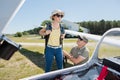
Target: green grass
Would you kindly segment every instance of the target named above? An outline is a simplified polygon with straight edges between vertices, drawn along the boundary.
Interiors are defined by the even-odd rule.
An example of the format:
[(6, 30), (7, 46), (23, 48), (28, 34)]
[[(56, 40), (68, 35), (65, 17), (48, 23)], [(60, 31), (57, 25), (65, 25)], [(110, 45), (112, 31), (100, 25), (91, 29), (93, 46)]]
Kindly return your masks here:
[[(0, 80), (17, 80), (21, 78), (28, 77), (33, 75), (40, 74), (44, 73), (44, 56), (43, 58), (44, 54), (44, 47), (34, 46), (23, 46), (23, 48), (19, 51), (16, 52), (10, 59), (11, 60), (6, 61), (8, 60), (2, 60), (1, 58), (0, 63)], [(54, 61), (52, 68), (52, 70), (56, 70), (57, 68), (56, 69), (56, 64)], [(68, 63), (66, 67), (71, 65), (69, 64)]]
[(43, 60), (44, 62), (43, 55), (43, 48), (32, 46), (34, 47), (24, 47), (19, 51), (16, 52), (9, 61), (4, 60), (0, 60), (0, 80), (18, 80), (18, 79), (26, 77), (37, 74), (45, 72), (44, 71), (44, 64)]
[(34, 42), (35, 43), (44, 42), (44, 39), (41, 40), (41, 37), (38, 35), (25, 35), (27, 36), (17, 37), (9, 36), (7, 37), (16, 42)]
[(99, 53), (101, 53), (97, 56), (99, 56), (99, 58), (103, 59), (101, 58), (107, 57), (111, 57), (112, 56), (113, 57), (120, 56), (120, 47), (117, 47), (103, 44), (100, 46)]
[[(44, 39), (40, 39), (42, 38), (38, 35), (27, 35), (22, 37), (18, 37), (8, 36), (8, 38), (10, 38), (12, 40), (16, 42), (32, 42), (37, 43), (44, 42)], [(78, 39), (76, 38), (67, 38), (69, 39), (64, 39), (64, 41), (65, 43), (74, 42)]]
[[(22, 46), (22, 49), (16, 52), (10, 59), (10, 60), (3, 60), (3, 59), (0, 59), (0, 80), (17, 80), (21, 78), (25, 78), (25, 77), (28, 77), (33, 75), (42, 74), (44, 73), (44, 67), (46, 67), (44, 66), (44, 57), (43, 56), (44, 56), (44, 47), (41, 47), (41, 46)], [(10, 37), (10, 39), (14, 40), (15, 42), (21, 42), (22, 40), (23, 42), (44, 42), (44, 39), (40, 39), (39, 36), (33, 36), (31, 37), (31, 36), (25, 36), (20, 38)], [(119, 48), (117, 50), (114, 48), (113, 47), (110, 47), (108, 46), (106, 47), (105, 45), (101, 47), (100, 53), (107, 53), (103, 55), (107, 55), (109, 52), (107, 52), (107, 47), (108, 47), (108, 49), (110, 49), (110, 50), (108, 50), (109, 51), (111, 52), (111, 54), (114, 54), (115, 55), (114, 53), (116, 52), (117, 54), (120, 55), (119, 52), (120, 52)], [(89, 48), (90, 51), (90, 57), (93, 52), (95, 47), (96, 47), (96, 42), (91, 41), (87, 45), (88, 48)], [(64, 40), (64, 43), (68, 43), (68, 42), (75, 42), (76, 41), (76, 39), (66, 39)], [(72, 46), (69, 46), (69, 47), (64, 47), (64, 50), (68, 51), (68, 53), (72, 47)], [(56, 70), (56, 63), (55, 62), (53, 62), (52, 70)], [(69, 67), (73, 65), (69, 63), (66, 63), (66, 67)], [(118, 54), (117, 51), (118, 51)], [(102, 54), (101, 54), (102, 55)]]

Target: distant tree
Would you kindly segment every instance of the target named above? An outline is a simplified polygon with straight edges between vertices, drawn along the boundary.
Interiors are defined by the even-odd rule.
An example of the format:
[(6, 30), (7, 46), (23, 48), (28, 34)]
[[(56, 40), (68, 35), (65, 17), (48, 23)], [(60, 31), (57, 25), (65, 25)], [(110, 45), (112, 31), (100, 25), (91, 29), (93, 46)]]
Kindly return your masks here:
[(86, 22), (84, 20), (83, 22), (79, 23), (81, 22), (78, 22), (79, 26), (86, 27), (87, 27), (86, 24)]
[(28, 35), (30, 34), (26, 31), (22, 32), (23, 35)]
[[(93, 34), (101, 35), (106, 31), (111, 28), (118, 27), (120, 27), (120, 20), (116, 21), (117, 20), (111, 21), (106, 21), (103, 19), (99, 21), (90, 21), (76, 22), (76, 23), (80, 25), (78, 26), (81, 26), (90, 30), (90, 33)], [(30, 34), (39, 34), (40, 29), (44, 28), (42, 27), (41, 26), (45, 26), (45, 25), (50, 23), (52, 21), (50, 20), (44, 20), (41, 24), (40, 27), (39, 27), (26, 31), (23, 32), (23, 35)], [(69, 28), (63, 23), (61, 23), (64, 28), (67, 29)], [(81, 29), (78, 30), (81, 32)], [(17, 33), (16, 36), (19, 36), (17, 34), (19, 33)]]
[(114, 20), (113, 23), (113, 27), (118, 27), (118, 25), (117, 21)]
[(34, 34), (38, 34), (40, 29), (39, 28), (35, 28), (33, 29), (34, 33)]
[(51, 22), (51, 20), (44, 20), (41, 25), (41, 26), (45, 26), (46, 24)]
[(98, 29), (98, 34), (100, 34), (100, 35), (104, 33), (105, 24), (105, 20), (103, 19), (99, 21), (99, 25), (97, 29)]
[(111, 22), (112, 21), (106, 21), (105, 24), (105, 29), (104, 27), (105, 30), (103, 31), (106, 31), (112, 27)]
[(118, 27), (120, 27), (120, 20), (118, 20), (117, 23), (118, 23)]
[(79, 26), (79, 32), (83, 32), (83, 31)]
[(30, 34), (34, 34), (34, 30), (32, 29), (33, 30), (28, 30), (29, 35)]
[(22, 37), (23, 33), (22, 35), (22, 32), (17, 32), (15, 35), (15, 37)]

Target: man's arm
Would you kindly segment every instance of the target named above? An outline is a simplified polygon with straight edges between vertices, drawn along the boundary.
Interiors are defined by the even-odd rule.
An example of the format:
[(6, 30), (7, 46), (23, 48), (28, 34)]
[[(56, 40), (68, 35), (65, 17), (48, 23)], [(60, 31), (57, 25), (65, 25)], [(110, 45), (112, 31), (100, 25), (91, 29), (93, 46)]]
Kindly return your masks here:
[(76, 58), (73, 57), (69, 59), (75, 64), (77, 64), (85, 60), (85, 57), (81, 56), (76, 57), (78, 58)]
[(77, 64), (83, 61), (84, 59), (85, 61), (85, 57), (81, 56), (79, 56), (76, 58), (75, 58), (67, 52), (64, 50), (63, 51), (64, 56), (65, 56), (71, 61), (75, 64)]
[(72, 57), (67, 51), (63, 50), (63, 55), (67, 57), (69, 59)]

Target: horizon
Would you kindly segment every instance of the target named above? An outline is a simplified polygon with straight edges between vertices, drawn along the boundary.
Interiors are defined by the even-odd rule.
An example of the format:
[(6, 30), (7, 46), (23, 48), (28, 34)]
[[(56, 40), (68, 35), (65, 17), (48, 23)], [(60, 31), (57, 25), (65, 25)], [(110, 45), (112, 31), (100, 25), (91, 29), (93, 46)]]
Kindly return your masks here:
[(103, 19), (106, 21), (109, 20), (111, 21), (116, 20), (120, 20), (120, 11), (118, 10), (120, 7), (119, 3), (120, 1), (118, 0), (99, 0), (101, 1), (93, 0), (90, 1), (88, 0), (81, 1), (83, 0), (76, 1), (70, 0), (72, 1), (66, 0), (62, 0), (58, 2), (59, 1), (54, 1), (40, 0), (42, 1), (36, 0), (37, 1), (30, 0), (26, 0), (22, 7), (21, 8), (11, 22), (3, 32), (4, 33), (13, 33), (20, 32), (28, 30), (33, 29), (41, 25), (42, 21), (51, 19), (50, 18), (51, 12), (56, 9), (60, 9), (65, 12), (65, 17), (63, 19), (73, 22), (91, 21), (99, 21)]

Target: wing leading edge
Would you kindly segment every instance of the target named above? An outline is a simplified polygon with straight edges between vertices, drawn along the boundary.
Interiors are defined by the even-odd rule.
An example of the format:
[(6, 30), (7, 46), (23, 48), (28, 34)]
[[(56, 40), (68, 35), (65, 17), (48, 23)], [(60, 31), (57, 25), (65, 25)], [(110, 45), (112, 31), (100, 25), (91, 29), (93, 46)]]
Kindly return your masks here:
[[(66, 30), (67, 35), (68, 34), (77, 35), (81, 35), (85, 36), (89, 39), (93, 40), (98, 41), (100, 40), (102, 36), (95, 35), (86, 33), (79, 32), (68, 30)], [(120, 42), (120, 40), (113, 39), (109, 38), (105, 38), (103, 41), (103, 43), (109, 44), (110, 45), (120, 47), (120, 43), (117, 42)], [(116, 28), (119, 30), (120, 28)]]
[(0, 0), (0, 33), (3, 33), (3, 31), (5, 28), (10, 22), (14, 17), (21, 7), (25, 1), (26, 0)]

